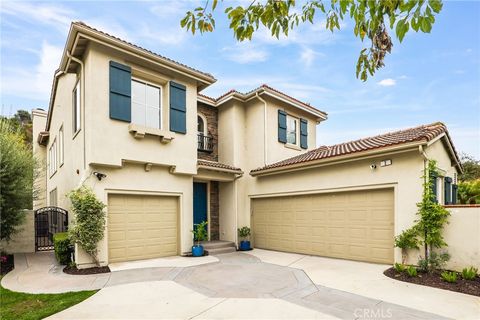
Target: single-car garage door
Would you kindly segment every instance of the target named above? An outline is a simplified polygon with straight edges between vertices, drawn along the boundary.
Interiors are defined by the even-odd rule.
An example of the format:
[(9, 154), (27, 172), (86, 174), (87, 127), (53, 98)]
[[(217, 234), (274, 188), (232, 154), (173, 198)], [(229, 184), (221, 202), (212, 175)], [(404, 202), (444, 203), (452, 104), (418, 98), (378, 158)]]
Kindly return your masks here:
[(392, 189), (375, 190), (281, 197), (252, 199), (253, 213), (253, 224), (254, 246), (259, 248), (348, 259), (380, 263), (393, 263), (394, 255), (393, 247), (394, 227), (394, 198)]
[(151, 196), (116, 194), (110, 194), (108, 198), (108, 241), (109, 263), (123, 261), (145, 259), (166, 256), (176, 255), (178, 251), (177, 248), (178, 198), (166, 196)]

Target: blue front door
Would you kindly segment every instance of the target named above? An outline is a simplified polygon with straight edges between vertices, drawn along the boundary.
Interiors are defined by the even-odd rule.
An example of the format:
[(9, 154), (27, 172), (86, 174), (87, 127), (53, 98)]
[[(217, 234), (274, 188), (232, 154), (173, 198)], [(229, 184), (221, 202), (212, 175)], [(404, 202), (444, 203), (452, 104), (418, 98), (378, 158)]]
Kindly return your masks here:
[(207, 221), (207, 183), (202, 183), (194, 182), (193, 187), (193, 221), (194, 225), (198, 224), (204, 221)]

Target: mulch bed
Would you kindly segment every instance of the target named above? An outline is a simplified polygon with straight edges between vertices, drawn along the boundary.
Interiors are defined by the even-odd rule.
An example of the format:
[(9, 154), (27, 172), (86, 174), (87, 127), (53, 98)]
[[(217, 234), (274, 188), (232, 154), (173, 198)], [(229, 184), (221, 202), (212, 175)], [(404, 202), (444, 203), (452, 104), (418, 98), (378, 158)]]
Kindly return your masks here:
[(4, 263), (3, 259), (0, 263), (0, 275), (2, 275), (2, 276), (14, 269), (14, 256), (11, 254), (7, 254), (9, 255), (2, 255), (2, 259), (4, 257), (6, 257), (6, 261)]
[(404, 273), (398, 273), (393, 267), (388, 269), (384, 273), (385, 275), (391, 278), (401, 281), (422, 285), (463, 293), (476, 296), (480, 296), (480, 277), (478, 276), (472, 280), (466, 280), (462, 279), (460, 274), (458, 275), (458, 279), (456, 283), (450, 283), (442, 280), (441, 276), (441, 272), (437, 271), (432, 273), (424, 273), (418, 272), (418, 277), (411, 277)]
[(108, 266), (100, 267), (96, 267), (81, 269), (76, 268), (78, 267), (74, 267), (66, 266), (63, 270), (63, 272), (72, 275), (89, 275), (94, 274), (109, 273), (111, 272)]

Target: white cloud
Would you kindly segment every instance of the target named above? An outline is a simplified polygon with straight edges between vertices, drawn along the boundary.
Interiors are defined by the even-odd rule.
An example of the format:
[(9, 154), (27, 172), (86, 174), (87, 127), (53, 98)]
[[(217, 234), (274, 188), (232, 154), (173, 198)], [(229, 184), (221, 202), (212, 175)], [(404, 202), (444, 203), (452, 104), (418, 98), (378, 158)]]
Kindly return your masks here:
[(65, 8), (58, 4), (53, 5), (49, 5), (34, 3), (11, 1), (3, 1), (1, 7), (0, 5), (1, 14), (13, 15), (18, 18), (29, 22), (33, 21), (53, 26), (62, 31), (67, 32), (69, 24), (73, 19), (74, 12)]
[(402, 75), (397, 78), (401, 80), (408, 79), (408, 76), (406, 75)]
[(63, 50), (63, 48), (51, 45), (47, 42), (43, 42), (42, 47), (38, 55), (39, 61), (34, 70), (30, 70), (21, 66), (17, 68), (13, 67), (5, 68), (2, 71), (1, 83), (3, 92), (7, 92), (14, 95), (25, 97), (37, 100), (48, 100), (51, 88), (54, 71), (58, 68)]
[(391, 78), (386, 78), (388, 79), (384, 79), (378, 82), (378, 85), (386, 87), (393, 86), (397, 85), (396, 84), (396, 80)]
[(186, 38), (187, 32), (179, 26), (166, 27), (161, 29), (152, 29), (147, 23), (143, 23), (138, 34), (139, 37), (148, 41), (153, 41), (157, 46), (158, 44), (165, 45), (178, 45), (184, 42)]
[[(289, 31), (288, 37), (282, 34), (279, 35), (279, 39), (271, 35), (271, 31), (262, 26), (254, 33), (253, 42), (255, 42), (273, 45), (278, 45), (282, 46), (294, 44), (305, 45), (328, 45), (333, 43), (341, 38), (340, 32), (337, 30), (333, 33), (325, 28), (325, 19), (320, 21), (317, 21), (312, 24), (307, 22), (300, 25), (294, 29)], [(341, 25), (342, 31), (346, 25)]]
[(262, 62), (266, 60), (268, 56), (268, 52), (264, 49), (260, 47), (255, 45), (251, 42), (243, 42), (237, 43), (231, 47), (226, 47), (222, 49), (227, 59), (241, 64), (253, 63), (258, 62)]
[(310, 67), (313, 63), (316, 57), (317, 53), (313, 50), (310, 48), (304, 48), (301, 53), (300, 57), (300, 61), (304, 64), (305, 67)]

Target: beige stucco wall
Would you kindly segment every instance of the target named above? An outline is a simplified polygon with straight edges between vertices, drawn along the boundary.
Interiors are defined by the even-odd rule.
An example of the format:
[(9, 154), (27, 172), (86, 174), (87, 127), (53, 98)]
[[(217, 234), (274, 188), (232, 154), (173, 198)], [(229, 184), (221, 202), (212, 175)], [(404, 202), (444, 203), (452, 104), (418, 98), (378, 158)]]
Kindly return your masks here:
[[(168, 168), (160, 166), (152, 166), (151, 171), (146, 171), (144, 165), (133, 163), (124, 163), (123, 168), (116, 168), (97, 166), (91, 169), (106, 174), (106, 177), (100, 181), (91, 174), (84, 184), (92, 188), (100, 200), (106, 204), (108, 203), (108, 195), (113, 193), (128, 194), (141, 194), (171, 196), (178, 198), (179, 204), (179, 246), (178, 254), (182, 254), (190, 251), (192, 243), (192, 236), (190, 231), (193, 224), (193, 180), (191, 176), (185, 175), (178, 175), (170, 173)], [(108, 206), (105, 210), (107, 217), (105, 235), (104, 239), (99, 244), (98, 260), (103, 264), (108, 264)], [(78, 249), (76, 257), (76, 262), (79, 267), (87, 267), (91, 265), (91, 258)]]
[(4, 241), (0, 244), (0, 248), (8, 253), (28, 253), (35, 252), (35, 241), (34, 234), (35, 236), (34, 221), (34, 214), (33, 210), (25, 210), (26, 212), (25, 220), (23, 222), (18, 228), (18, 232), (13, 235), (11, 240), (8, 243)]
[[(56, 188), (57, 190), (57, 206), (64, 208), (70, 211), (70, 203), (66, 195), (70, 191), (79, 186), (87, 171), (84, 161), (84, 135), (85, 131), (84, 110), (84, 104), (81, 105), (81, 129), (76, 133), (73, 132), (73, 112), (72, 93), (76, 84), (82, 74), (66, 74), (61, 76), (59, 80), (54, 103), (54, 112), (53, 110), (50, 126), (50, 135), (48, 144), (45, 148), (46, 154), (55, 140), (57, 141), (57, 159), (60, 159), (59, 138), (59, 130), (63, 125), (64, 139), (64, 164), (57, 162), (57, 171), (51, 176), (46, 168), (47, 180), (47, 200), (46, 205), (50, 205), (50, 192)], [(69, 221), (73, 216), (69, 214)], [(47, 169), (49, 159), (47, 159)]]
[(451, 257), (446, 266), (449, 269), (460, 271), (465, 267), (474, 266), (480, 270), (480, 207), (465, 207), (452, 207), (448, 208), (451, 214), (448, 220), (449, 224), (444, 229), (444, 233), (443, 233), (445, 241), (448, 245), (446, 249), (451, 256)]
[[(313, 193), (331, 192), (379, 188), (394, 188), (395, 213), (394, 226), (395, 234), (399, 234), (403, 230), (411, 226), (415, 218), (416, 204), (421, 198), (422, 189), (420, 177), (423, 169), (423, 160), (417, 150), (404, 153), (376, 156), (370, 159), (360, 160), (339, 164), (286, 173), (255, 178), (250, 181), (248, 192), (248, 196), (245, 200), (246, 213), (250, 212), (250, 204), (251, 198), (258, 197)], [(380, 167), (380, 160), (392, 159), (392, 166)], [(250, 224), (250, 214), (244, 214), (243, 220), (245, 224)], [(395, 250), (395, 260), (402, 259), (400, 250)], [(369, 166), (374, 163), (378, 166), (374, 171)]]
[[(162, 73), (152, 65), (146, 66), (132, 58), (100, 45), (90, 45), (85, 57), (86, 95), (87, 110), (86, 117), (87, 132), (86, 145), (87, 151), (86, 155), (88, 164), (98, 164), (116, 166), (121, 166), (123, 160), (136, 161), (144, 163), (148, 162), (156, 164), (175, 166), (176, 172), (196, 174), (197, 144), (197, 90), (195, 82), (186, 78), (171, 74)], [(162, 88), (162, 130), (175, 135), (173, 141), (163, 145), (158, 136), (146, 136), (142, 139), (136, 139), (128, 130), (129, 123), (110, 119), (109, 114), (109, 62), (112, 60), (132, 67), (132, 77), (148, 81)], [(187, 86), (187, 134), (170, 133), (169, 128), (169, 81), (174, 81)], [(136, 70), (148, 70), (149, 76), (140, 75)]]
[[(196, 172), (197, 151), (196, 146), (196, 132), (197, 118), (196, 98), (197, 92), (196, 85), (192, 80), (170, 73), (161, 73), (151, 66), (140, 66), (139, 62), (99, 45), (89, 45), (84, 58), (84, 74), (79, 67), (78, 75), (71, 74), (63, 75), (59, 80), (50, 129), (50, 137), (46, 152), (58, 135), (59, 128), (63, 125), (65, 142), (64, 164), (58, 168), (55, 174), (47, 178), (47, 205), (49, 192), (57, 187), (58, 206), (71, 210), (66, 194), (73, 189), (83, 184), (92, 187), (99, 198), (106, 204), (109, 192), (168, 194), (179, 198), (180, 230), (179, 254), (189, 252), (192, 242), (191, 232), (193, 221), (192, 207), (193, 201), (193, 176)], [(185, 85), (187, 89), (187, 135), (173, 133), (174, 138), (171, 143), (163, 144), (158, 137), (147, 136), (142, 139), (136, 139), (128, 130), (129, 123), (109, 119), (109, 63), (110, 59), (133, 67), (133, 76), (138, 78), (139, 70), (148, 67), (149, 73), (144, 80), (163, 86), (163, 106), (162, 127), (169, 133), (169, 118), (168, 81), (172, 80)], [(72, 132), (72, 92), (77, 80), (84, 76), (86, 81), (81, 83), (83, 92), (81, 129), (75, 136)], [(99, 260), (104, 264), (108, 263), (108, 220), (104, 239), (99, 245)], [(76, 263), (81, 267), (89, 266), (92, 260), (79, 249), (76, 256)], [(106, 174), (107, 178), (100, 181), (92, 174), (95, 170)], [(154, 164), (148, 173), (145, 169), (145, 163)], [(71, 224), (74, 216), (69, 214)]]
[(47, 202), (46, 181), (46, 170), (47, 164), (46, 157), (47, 153), (45, 147), (38, 144), (36, 140), (40, 132), (45, 130), (46, 121), (47, 117), (47, 113), (43, 110), (34, 109), (32, 112), (32, 128), (33, 144), (32, 148), (34, 157), (36, 161), (36, 167), (34, 175), (33, 189), (34, 191), (33, 206), (33, 210), (46, 206)]

